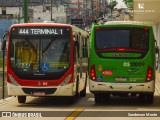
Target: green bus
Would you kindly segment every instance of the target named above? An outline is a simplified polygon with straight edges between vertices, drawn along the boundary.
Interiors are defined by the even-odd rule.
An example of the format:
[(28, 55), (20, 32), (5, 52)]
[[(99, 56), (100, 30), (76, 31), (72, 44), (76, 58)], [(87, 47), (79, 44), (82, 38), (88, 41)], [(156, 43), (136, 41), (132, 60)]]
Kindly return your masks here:
[(152, 104), (154, 99), (155, 83), (155, 56), (156, 48), (154, 36), (152, 26), (139, 22), (129, 21), (130, 22), (122, 21), (112, 21), (102, 25), (96, 24), (93, 25), (91, 31), (90, 47), (89, 66), (89, 75), (90, 73), (89, 88), (90, 92), (94, 94), (95, 99), (95, 103), (100, 103), (108, 100), (111, 95), (116, 96), (139, 96), (140, 101), (145, 102)]

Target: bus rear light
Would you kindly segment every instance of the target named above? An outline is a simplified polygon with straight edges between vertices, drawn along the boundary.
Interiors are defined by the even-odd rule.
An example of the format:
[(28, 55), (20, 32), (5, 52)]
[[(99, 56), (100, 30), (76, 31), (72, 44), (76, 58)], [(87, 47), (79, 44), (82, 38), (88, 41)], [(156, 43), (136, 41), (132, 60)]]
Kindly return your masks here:
[(118, 48), (118, 51), (125, 51), (125, 48)]
[(71, 74), (69, 75), (62, 81), (61, 86), (63, 86), (69, 84), (70, 78), (71, 80), (72, 75)]
[(19, 85), (12, 75), (9, 74), (8, 76), (11, 83), (12, 84), (18, 86), (19, 86)]
[(148, 31), (148, 28), (144, 28), (145, 31)]
[(96, 28), (96, 30), (100, 30), (100, 28)]
[(146, 82), (148, 82), (152, 81), (152, 76), (153, 74), (151, 66), (148, 66), (146, 78)]
[(95, 81), (96, 80), (96, 76), (95, 65), (93, 65), (91, 66), (90, 75), (90, 79)]

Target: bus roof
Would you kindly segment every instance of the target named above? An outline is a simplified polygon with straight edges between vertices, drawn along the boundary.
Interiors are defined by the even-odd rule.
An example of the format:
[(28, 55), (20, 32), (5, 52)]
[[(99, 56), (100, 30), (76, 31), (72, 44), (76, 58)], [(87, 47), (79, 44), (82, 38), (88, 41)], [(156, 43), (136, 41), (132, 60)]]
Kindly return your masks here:
[(106, 22), (105, 25), (113, 25), (117, 24), (115, 25), (119, 24), (123, 25), (121, 24), (126, 24), (139, 25), (149, 25), (150, 27), (150, 24), (146, 22), (134, 21), (109, 21), (111, 22)]
[(21, 24), (13, 24), (11, 27), (11, 28), (16, 27), (48, 27), (52, 26), (55, 27), (53, 26), (58, 27), (69, 27), (73, 29), (73, 30), (79, 32), (77, 31), (82, 31), (80, 32), (87, 35), (89, 33), (84, 30), (77, 27), (73, 25), (68, 24), (56, 23), (23, 23)]
[(27, 26), (25, 27), (30, 26), (59, 26), (63, 27), (66, 26), (71, 27), (73, 26), (68, 24), (54, 23), (24, 23), (20, 24), (14, 24), (10, 27), (17, 27), (21, 26), (22, 28), (22, 26), (24, 27)]

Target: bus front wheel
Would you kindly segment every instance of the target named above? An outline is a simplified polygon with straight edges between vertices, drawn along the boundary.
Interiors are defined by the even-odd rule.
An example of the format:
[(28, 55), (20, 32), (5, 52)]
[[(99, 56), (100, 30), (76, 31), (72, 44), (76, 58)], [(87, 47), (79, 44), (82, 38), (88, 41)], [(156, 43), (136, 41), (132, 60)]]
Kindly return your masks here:
[(18, 102), (21, 103), (25, 103), (26, 101), (26, 96), (18, 96)]

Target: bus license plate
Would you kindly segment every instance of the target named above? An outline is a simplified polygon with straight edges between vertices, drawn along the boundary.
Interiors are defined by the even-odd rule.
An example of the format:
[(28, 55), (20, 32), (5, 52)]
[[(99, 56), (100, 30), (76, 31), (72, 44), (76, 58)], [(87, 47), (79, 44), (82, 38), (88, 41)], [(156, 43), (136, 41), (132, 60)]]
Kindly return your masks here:
[(34, 95), (37, 96), (44, 96), (46, 94), (43, 92), (34, 92)]
[(116, 78), (116, 81), (126, 81), (128, 79), (125, 78), (120, 77)]

